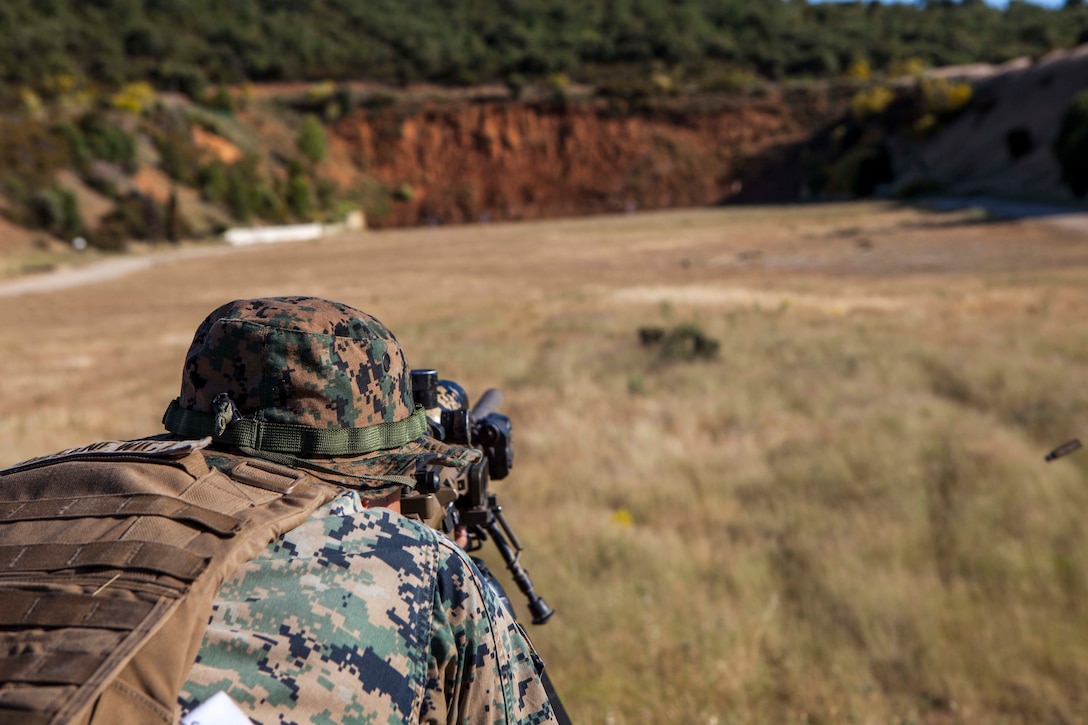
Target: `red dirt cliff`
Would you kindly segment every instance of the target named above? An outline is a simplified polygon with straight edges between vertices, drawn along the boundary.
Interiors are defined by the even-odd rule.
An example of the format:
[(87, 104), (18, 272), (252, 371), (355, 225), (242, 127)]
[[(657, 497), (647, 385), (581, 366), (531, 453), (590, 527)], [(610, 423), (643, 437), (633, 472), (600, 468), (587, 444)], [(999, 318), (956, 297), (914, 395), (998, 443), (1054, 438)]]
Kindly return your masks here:
[(736, 194), (753, 171), (751, 159), (764, 158), (808, 138), (814, 128), (835, 116), (834, 104), (817, 93), (789, 100), (779, 94), (740, 103), (702, 101), (698, 107), (663, 104), (638, 109), (598, 100), (542, 103), (492, 102), (420, 105), (411, 110), (393, 105), (375, 110), (357, 109), (334, 126), (335, 140), (355, 168), (393, 191), (389, 207), (369, 220), (375, 227), (491, 220), (513, 220), (716, 204)]

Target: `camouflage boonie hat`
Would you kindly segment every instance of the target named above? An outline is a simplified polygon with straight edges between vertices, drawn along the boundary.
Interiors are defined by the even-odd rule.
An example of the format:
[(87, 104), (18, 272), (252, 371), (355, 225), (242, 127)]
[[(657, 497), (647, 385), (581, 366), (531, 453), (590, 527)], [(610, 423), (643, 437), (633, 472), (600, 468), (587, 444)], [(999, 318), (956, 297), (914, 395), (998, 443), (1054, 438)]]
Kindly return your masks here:
[(396, 478), (412, 475), (421, 462), (462, 467), (479, 457), (475, 450), (448, 445), (427, 436), (428, 428), (425, 411), (413, 402), (409, 368), (397, 339), (373, 316), (339, 303), (312, 297), (277, 297), (233, 301), (216, 309), (198, 326), (184, 363), (181, 393), (169, 406), (163, 420), (166, 429), (181, 436), (211, 436), (216, 442), (236, 447), (246, 453), (304, 467), (322, 478), (359, 487), (387, 488), (391, 483), (409, 483)]

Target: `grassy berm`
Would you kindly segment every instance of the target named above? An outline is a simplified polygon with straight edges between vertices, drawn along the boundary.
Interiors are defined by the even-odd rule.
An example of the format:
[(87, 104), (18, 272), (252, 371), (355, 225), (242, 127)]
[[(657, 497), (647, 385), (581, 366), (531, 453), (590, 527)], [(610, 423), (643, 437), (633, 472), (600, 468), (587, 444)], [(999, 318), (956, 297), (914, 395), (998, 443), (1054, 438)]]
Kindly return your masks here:
[[(526, 548), (522, 561), (558, 615), (531, 633), (577, 723), (1075, 723), (1088, 718), (1088, 449), (1046, 464), (1048, 450), (1088, 430), (1088, 236), (1052, 223), (993, 221), (974, 211), (938, 213), (880, 203), (690, 211), (539, 223), (393, 230), (179, 259), (91, 285), (0, 298), (0, 466), (70, 445), (158, 432), (165, 405), (178, 391), (182, 355), (200, 318), (226, 299), (258, 295), (311, 294), (338, 299), (374, 313), (398, 334), (414, 367), (436, 367), (476, 396), (492, 385), (503, 389), (515, 425), (516, 461), (512, 477), (494, 485)], [(642, 328), (659, 328), (663, 339), (645, 344)]]

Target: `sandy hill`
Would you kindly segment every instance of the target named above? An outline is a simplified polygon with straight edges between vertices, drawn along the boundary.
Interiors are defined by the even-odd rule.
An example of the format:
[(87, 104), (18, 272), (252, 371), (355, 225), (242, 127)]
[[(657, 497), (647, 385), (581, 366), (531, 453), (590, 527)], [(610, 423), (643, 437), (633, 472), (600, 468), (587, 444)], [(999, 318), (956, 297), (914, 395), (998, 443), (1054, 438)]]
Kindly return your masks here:
[(1035, 60), (1021, 59), (999, 66), (975, 66), (945, 69), (935, 74), (968, 80), (974, 85), (974, 98), (967, 110), (924, 142), (901, 140), (895, 147), (898, 184), (929, 178), (939, 181), (945, 193), (970, 196), (989, 196), (1020, 200), (1066, 203), (1077, 201), (1060, 179), (1060, 171), (1051, 148), (1063, 114), (1075, 94), (1088, 90), (1088, 44), (1070, 51), (1056, 52)]

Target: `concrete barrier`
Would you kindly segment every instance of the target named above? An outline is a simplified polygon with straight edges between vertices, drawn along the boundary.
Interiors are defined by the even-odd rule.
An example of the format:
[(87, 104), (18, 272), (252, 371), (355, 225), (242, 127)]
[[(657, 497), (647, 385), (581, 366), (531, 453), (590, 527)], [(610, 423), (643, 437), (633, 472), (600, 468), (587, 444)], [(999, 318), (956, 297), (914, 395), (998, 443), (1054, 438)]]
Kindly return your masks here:
[(357, 231), (365, 228), (365, 221), (362, 212), (357, 211), (349, 214), (343, 223), (325, 224), (318, 223), (229, 229), (224, 234), (224, 241), (233, 246), (244, 246), (248, 245), (312, 240), (349, 231)]

